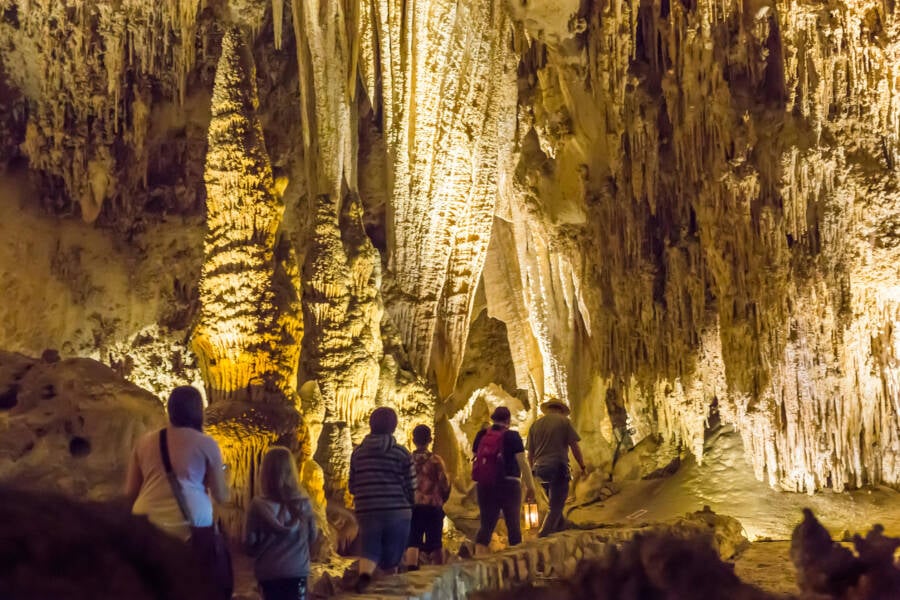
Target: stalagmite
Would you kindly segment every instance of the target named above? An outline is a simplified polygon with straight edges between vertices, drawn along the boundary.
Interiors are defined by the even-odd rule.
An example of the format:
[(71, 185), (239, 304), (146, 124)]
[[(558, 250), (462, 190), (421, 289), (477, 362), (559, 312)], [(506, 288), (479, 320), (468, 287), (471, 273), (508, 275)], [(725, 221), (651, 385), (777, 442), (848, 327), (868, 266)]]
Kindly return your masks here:
[(290, 395), (297, 386), (290, 371), (279, 369), (279, 355), (292, 340), (281, 339), (282, 329), (275, 327), (279, 317), (274, 290), (276, 234), (284, 209), (276, 194), (261, 127), (255, 113), (258, 103), (252, 57), (239, 32), (231, 30), (224, 37), (214, 92), (206, 167), (208, 231), (205, 244), (205, 259), (200, 290), (202, 309), (193, 341), (209, 390), (211, 402), (247, 399), (250, 385)]
[[(380, 282), (380, 259), (363, 232), (359, 231), (349, 235), (346, 244), (342, 237), (334, 202), (327, 196), (319, 196), (312, 239), (303, 270), (303, 308), (307, 334), (303, 338), (302, 371), (304, 377), (317, 383), (319, 391), (316, 401), (323, 403), (322, 433), (317, 442), (316, 458), (325, 470), (329, 493), (339, 497), (347, 484), (351, 438), (359, 441), (367, 429), (368, 414), (373, 409), (378, 386), (381, 343), (379, 329), (381, 313), (374, 301)], [(358, 220), (359, 204), (355, 200), (346, 204), (345, 219)], [(314, 411), (321, 410), (315, 406), (309, 406)]]
[[(249, 2), (0, 0), (0, 176), (28, 169), (34, 188), (9, 196), (4, 216), (25, 214), (17, 202), (34, 198), (36, 233), (9, 227), (0, 250), (9, 264), (35, 254), (34, 283), (18, 264), (2, 270), (16, 304), (47, 303), (57, 321), (33, 337), (72, 355), (91, 353), (155, 388), (194, 371), (183, 345), (195, 324), (194, 348), (209, 391), (214, 428), (238, 466), (238, 485), (246, 487), (259, 452), (279, 435), (321, 460), (334, 496), (341, 496), (349, 449), (366, 431), (365, 417), (376, 405), (394, 406), (407, 424), (440, 420), (436, 429), (451, 437), (471, 407), (473, 390), (496, 384), (492, 398), (515, 398), (526, 422), (544, 397), (556, 396), (571, 406), (592, 466), (612, 473), (617, 452), (643, 440), (667, 453), (702, 454), (710, 418), (736, 426), (755, 474), (775, 487), (800, 492), (900, 483), (900, 222), (897, 166), (900, 132), (900, 23), (891, 2), (551, 0), (253, 0)], [(194, 228), (203, 218), (210, 225), (198, 300), (195, 266), (164, 282), (150, 281), (158, 269), (133, 269), (134, 261), (200, 254)], [(497, 381), (477, 381), (479, 343), (507, 336), (495, 349)], [(32, 315), (12, 307), (4, 312), (12, 344), (36, 331)], [(246, 48), (230, 30), (212, 83), (221, 30), (236, 22), (251, 34)], [(146, 295), (149, 304), (177, 305), (170, 320), (131, 307)], [(206, 170), (202, 163), (209, 91), (213, 97)], [(118, 294), (116, 311), (91, 311), (91, 303)], [(139, 361), (131, 360), (130, 346), (157, 347)], [(259, 91), (249, 48), (260, 61)], [(311, 424), (298, 428), (297, 402)], [(206, 172), (206, 213), (198, 178)], [(271, 168), (286, 174), (276, 191)], [(93, 225), (76, 230), (73, 215)]]
[[(276, 235), (285, 208), (277, 195), (257, 113), (258, 103), (254, 62), (243, 32), (235, 26), (225, 31), (213, 95), (206, 170), (208, 227), (200, 291), (201, 311), (192, 344), (198, 358), (211, 405), (209, 416), (211, 434), (219, 440), (227, 463), (233, 467), (232, 485), (237, 495), (234, 508), (242, 509), (255, 492), (254, 470), (269, 443), (282, 442), (298, 450), (299, 418), (297, 411), (296, 383), (300, 325), (289, 298), (276, 296), (277, 278), (289, 276), (276, 269), (275, 251)], [(229, 514), (232, 532), (239, 526), (241, 513)]]

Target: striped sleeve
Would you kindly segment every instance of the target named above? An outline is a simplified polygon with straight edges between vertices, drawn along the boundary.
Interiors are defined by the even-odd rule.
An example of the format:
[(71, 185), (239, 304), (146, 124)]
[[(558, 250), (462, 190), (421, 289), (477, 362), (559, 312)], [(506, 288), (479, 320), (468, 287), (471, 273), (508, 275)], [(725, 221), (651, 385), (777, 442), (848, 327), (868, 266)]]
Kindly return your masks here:
[(349, 489), (354, 497), (355, 508), (358, 513), (410, 509), (413, 503), (415, 484), (414, 467), (409, 453), (401, 447), (395, 447), (386, 452), (368, 452), (360, 447), (352, 456)]

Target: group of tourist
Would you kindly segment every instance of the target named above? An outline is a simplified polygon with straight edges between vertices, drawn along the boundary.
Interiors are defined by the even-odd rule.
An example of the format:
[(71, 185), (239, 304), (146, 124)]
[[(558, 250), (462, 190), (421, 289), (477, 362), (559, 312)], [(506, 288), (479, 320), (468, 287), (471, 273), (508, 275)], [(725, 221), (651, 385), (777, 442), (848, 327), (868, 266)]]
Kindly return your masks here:
[[(543, 538), (564, 528), (563, 510), (569, 490), (570, 473), (568, 453), (570, 449), (583, 474), (586, 468), (579, 444), (580, 438), (568, 418), (569, 408), (559, 400), (551, 399), (540, 405), (544, 415), (531, 426), (528, 433), (527, 450), (519, 433), (511, 428), (511, 411), (502, 406), (496, 408), (491, 415), (492, 425), (476, 434), (473, 445), (474, 460), (473, 477), (476, 482), (478, 503), (480, 510), (480, 528), (476, 536), (476, 555), (487, 553), (489, 544), (502, 510), (510, 546), (520, 543), (522, 538), (520, 520), (522, 501), (522, 481), (527, 492), (527, 499), (534, 500), (536, 476), (549, 499), (549, 510), (538, 535)], [(492, 458), (499, 464), (496, 468), (490, 468)]]
[[(359, 528), (360, 561), (356, 588), (360, 593), (370, 584), (376, 568), (393, 573), (402, 563), (407, 570), (416, 570), (423, 552), (434, 565), (443, 562), (443, 507), (452, 491), (444, 460), (429, 450), (433, 435), (428, 425), (416, 425), (411, 436), (416, 450), (410, 452), (394, 439), (399, 417), (391, 408), (379, 407), (369, 417), (370, 432), (352, 453), (348, 480)], [(161, 529), (190, 543), (211, 573), (221, 580), (221, 597), (231, 597), (230, 557), (214, 524), (212, 501), (227, 503), (229, 496), (221, 450), (213, 438), (203, 433), (203, 402), (199, 391), (189, 385), (174, 389), (168, 401), (169, 427), (147, 434), (137, 442), (129, 465), (126, 490), (134, 514), (143, 515)], [(492, 424), (475, 435), (473, 469), (481, 525), (476, 537), (476, 555), (485, 554), (502, 511), (510, 545), (521, 543), (522, 482), (530, 499), (535, 498), (535, 475), (549, 498), (549, 510), (538, 535), (545, 536), (564, 528), (563, 510), (569, 487), (569, 450), (584, 471), (578, 436), (567, 417), (569, 408), (556, 399), (540, 405), (544, 415), (529, 428), (527, 448), (519, 433), (511, 428), (511, 411), (498, 406), (491, 415)], [(266, 600), (305, 599), (312, 547), (318, 533), (310, 500), (300, 485), (294, 457), (288, 448), (273, 446), (264, 455), (259, 473), (259, 494), (247, 509), (243, 540), (246, 551), (256, 559), (254, 571)]]

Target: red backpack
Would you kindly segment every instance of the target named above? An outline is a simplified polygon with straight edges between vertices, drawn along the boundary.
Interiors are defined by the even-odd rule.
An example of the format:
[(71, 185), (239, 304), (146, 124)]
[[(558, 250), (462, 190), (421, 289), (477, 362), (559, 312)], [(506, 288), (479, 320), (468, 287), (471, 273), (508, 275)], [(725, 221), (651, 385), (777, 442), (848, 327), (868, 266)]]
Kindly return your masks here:
[(472, 478), (475, 482), (483, 484), (494, 484), (500, 479), (504, 469), (503, 448), (504, 430), (489, 429), (480, 440), (474, 460), (472, 471)]

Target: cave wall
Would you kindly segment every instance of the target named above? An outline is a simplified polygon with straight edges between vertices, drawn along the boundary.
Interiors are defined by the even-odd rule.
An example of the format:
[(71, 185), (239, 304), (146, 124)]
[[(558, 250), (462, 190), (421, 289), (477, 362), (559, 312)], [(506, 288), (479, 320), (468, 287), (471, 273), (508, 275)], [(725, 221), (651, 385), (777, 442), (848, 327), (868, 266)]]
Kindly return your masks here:
[[(366, 410), (385, 402), (423, 420), (447, 418), (441, 430), (450, 432), (488, 399), (516, 398), (526, 423), (548, 395), (570, 403), (592, 465), (610, 471), (617, 448), (651, 436), (702, 457), (704, 428), (712, 416), (736, 424), (757, 477), (795, 491), (900, 482), (897, 249), (898, 35), (894, 6), (874, 2), (656, 1), (344, 0), (138, 3), (0, 0), (0, 131), (9, 133), (0, 152), (6, 179), (29, 177), (28, 192), (3, 195), (9, 241), (1, 264), (13, 283), (13, 305), (30, 306), (47, 295), (61, 297), (44, 326), (7, 307), (9, 327), (1, 346), (35, 353), (49, 346), (114, 362), (113, 343), (149, 372), (175, 367), (144, 359), (138, 341), (184, 348), (201, 313), (199, 296), (208, 189), (203, 185), (213, 83), (225, 25), (239, 25), (251, 41), (259, 99), (258, 116), (284, 216), (276, 234), (284, 303), (304, 327), (295, 390), (314, 380), (301, 408), (333, 440), (332, 456), (361, 433)], [(52, 273), (36, 285), (22, 264), (23, 245), (32, 238)], [(72, 244), (58, 230), (91, 238), (75, 267), (54, 267)], [(80, 324), (96, 311), (110, 323), (99, 338)], [(502, 323), (506, 344), (484, 344), (496, 334), (493, 322)], [(131, 378), (152, 388), (151, 374)], [(496, 372), (491, 392), (481, 379)], [(478, 361), (494, 345), (498, 356)]]
[[(897, 481), (897, 407), (891, 344), (896, 290), (890, 249), (896, 209), (894, 53), (897, 45), (894, 14), (877, 3), (771, 3), (743, 4), (595, 2), (578, 7), (564, 28), (544, 2), (515, 9), (532, 46), (524, 61), (527, 86), (519, 117), (524, 193), (533, 197), (539, 222), (548, 223), (559, 255), (574, 265), (579, 294), (582, 327), (553, 329), (572, 332), (565, 347), (590, 347), (589, 365), (563, 360), (566, 372), (582, 379), (569, 390), (585, 397), (585, 374), (610, 374), (606, 387), (625, 407), (636, 428), (661, 433), (699, 454), (710, 405), (739, 428), (757, 475), (793, 491)], [(569, 276), (554, 275), (561, 289)]]

